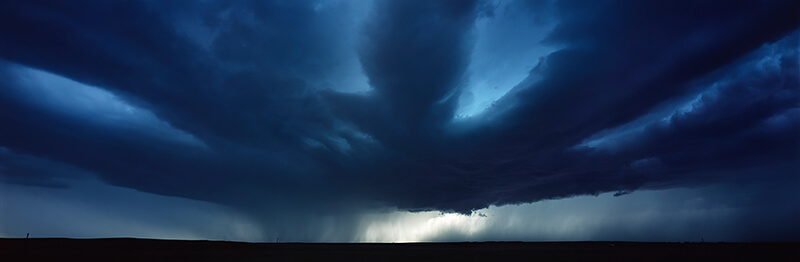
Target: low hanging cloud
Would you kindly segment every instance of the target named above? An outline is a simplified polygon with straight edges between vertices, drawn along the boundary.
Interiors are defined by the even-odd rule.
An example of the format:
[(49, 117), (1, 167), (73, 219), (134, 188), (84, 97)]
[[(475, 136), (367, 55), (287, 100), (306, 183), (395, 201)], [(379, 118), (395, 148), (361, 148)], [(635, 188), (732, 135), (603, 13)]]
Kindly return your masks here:
[[(619, 2), (549, 1), (341, 1), (186, 1), (66, 2), (60, 1), (5, 1), (0, 6), (0, 98), (0, 175), (5, 183), (65, 188), (74, 177), (93, 177), (115, 186), (235, 207), (275, 224), (307, 223), (283, 217), (320, 217), (386, 208), (416, 211), (454, 211), (464, 214), (487, 207), (603, 193), (692, 186), (744, 180), (764, 174), (771, 179), (790, 178), (800, 159), (800, 81), (797, 50), (800, 6), (796, 1)], [(484, 51), (503, 47), (504, 42), (476, 39), (517, 23), (533, 30), (525, 39), (540, 56), (529, 58), (527, 73), (514, 87), (502, 87), (491, 106), (458, 116), (475, 90), (476, 76), (493, 75), (473, 71), (490, 68), (491, 55), (512, 56), (516, 53)], [(313, 231), (331, 238), (360, 227), (345, 216), (328, 221), (342, 226), (341, 233), (309, 228), (307, 235), (294, 231), (298, 239), (316, 239)], [(476, 22), (501, 21), (477, 29)], [(520, 66), (520, 59), (496, 59)], [(477, 53), (480, 64), (472, 64)]]

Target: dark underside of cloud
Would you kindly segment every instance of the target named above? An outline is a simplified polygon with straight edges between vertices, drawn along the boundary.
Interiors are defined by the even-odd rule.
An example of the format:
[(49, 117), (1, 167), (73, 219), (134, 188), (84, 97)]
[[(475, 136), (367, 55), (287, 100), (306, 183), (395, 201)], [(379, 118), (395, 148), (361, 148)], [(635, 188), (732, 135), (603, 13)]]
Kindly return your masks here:
[[(0, 2), (0, 176), (3, 182), (63, 188), (69, 179), (93, 175), (108, 183), (151, 193), (208, 201), (253, 210), (268, 207), (338, 209), (359, 206), (467, 212), (492, 205), (523, 203), (578, 195), (700, 185), (759, 177), (768, 180), (793, 176), (800, 165), (800, 70), (798, 63), (799, 1), (536, 1), (506, 6), (526, 11), (531, 23), (550, 23), (554, 26), (541, 44), (557, 47), (552, 53), (530, 63), (537, 64), (521, 82), (483, 112), (463, 119), (454, 119), (460, 95), (467, 86), (476, 19), (492, 19), (494, 5), (480, 1), (384, 1), (373, 3), (361, 22), (356, 20), (355, 2), (325, 5), (306, 1), (8, 1)], [(354, 93), (337, 84), (350, 52), (372, 88)], [(35, 87), (56, 83), (35, 80), (43, 75), (76, 85), (89, 94), (71, 96), (60, 93), (61, 87)]]

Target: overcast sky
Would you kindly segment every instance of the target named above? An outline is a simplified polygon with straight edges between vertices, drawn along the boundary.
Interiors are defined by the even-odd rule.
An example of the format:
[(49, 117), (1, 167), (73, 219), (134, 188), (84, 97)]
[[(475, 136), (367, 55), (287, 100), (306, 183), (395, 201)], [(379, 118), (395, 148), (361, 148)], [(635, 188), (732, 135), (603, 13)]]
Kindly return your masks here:
[(117, 237), (267, 241), (465, 241), (510, 240), (757, 241), (800, 240), (800, 108), (800, 1), (781, 1), (324, 1), (79, 1), (9, 0), (0, 2), (0, 237)]

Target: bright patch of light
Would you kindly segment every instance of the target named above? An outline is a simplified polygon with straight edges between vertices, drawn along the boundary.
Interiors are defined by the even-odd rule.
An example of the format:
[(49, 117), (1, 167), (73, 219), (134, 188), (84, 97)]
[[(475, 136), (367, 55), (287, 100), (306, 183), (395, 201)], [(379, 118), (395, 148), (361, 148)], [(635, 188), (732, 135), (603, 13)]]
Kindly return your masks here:
[(433, 211), (416, 213), (395, 211), (393, 213), (381, 215), (367, 226), (363, 238), (359, 241), (372, 242), (414, 242), (427, 241), (435, 238), (436, 236), (449, 231), (455, 231), (470, 235), (477, 233), (485, 228), (485, 217), (475, 213), (468, 215), (453, 213), (442, 213)]
[(731, 240), (737, 237), (732, 231), (734, 218), (741, 214), (741, 210), (723, 201), (727, 197), (725, 188), (697, 188), (691, 189), (643, 190), (617, 197), (611, 192), (593, 196), (582, 196), (517, 205), (493, 206), (479, 210), (470, 215), (433, 212), (420, 212), (416, 213), (397, 211), (367, 216), (362, 236), (355, 241), (376, 242), (477, 241), (573, 241), (577, 240), (598, 241), (700, 241), (696, 231), (681, 231), (687, 227), (704, 228), (703, 237), (707, 240)]

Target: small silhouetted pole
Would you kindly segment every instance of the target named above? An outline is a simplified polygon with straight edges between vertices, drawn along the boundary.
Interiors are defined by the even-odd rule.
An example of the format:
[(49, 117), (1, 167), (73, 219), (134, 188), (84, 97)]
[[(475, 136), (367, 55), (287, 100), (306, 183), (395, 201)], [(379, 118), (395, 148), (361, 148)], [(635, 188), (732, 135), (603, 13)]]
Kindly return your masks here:
[(26, 234), (26, 239), (30, 238), (29, 237), (29, 233)]

